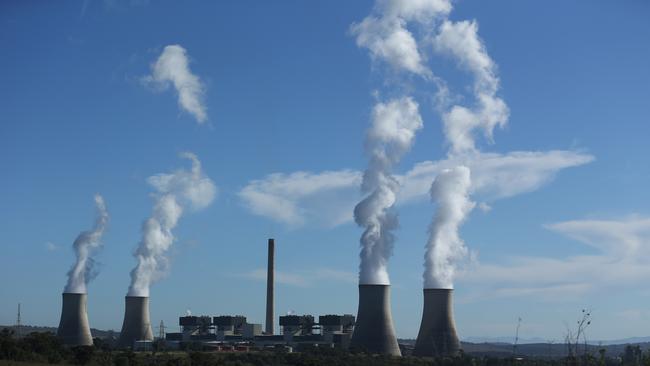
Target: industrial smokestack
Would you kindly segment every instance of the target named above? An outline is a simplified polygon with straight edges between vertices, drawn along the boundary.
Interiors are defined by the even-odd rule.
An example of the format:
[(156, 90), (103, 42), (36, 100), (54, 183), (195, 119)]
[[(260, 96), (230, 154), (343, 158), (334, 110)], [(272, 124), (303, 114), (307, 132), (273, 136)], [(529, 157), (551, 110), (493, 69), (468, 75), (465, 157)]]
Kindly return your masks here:
[(359, 304), (355, 329), (351, 340), (350, 347), (355, 349), (362, 350), (375, 354), (382, 354), (396, 356), (401, 356), (401, 352), (398, 345), (394, 329), (391, 312), (390, 299), (390, 285), (379, 285), (359, 284)]
[(453, 314), (453, 289), (424, 289), (424, 306), (421, 324), (413, 355), (425, 357), (446, 356), (453, 356), (459, 353), (460, 343), (456, 332)]
[(62, 311), (59, 326), (57, 332), (57, 336), (63, 344), (70, 346), (93, 346), (93, 341), (90, 330), (87, 314), (87, 295), (84, 293), (62, 293), (63, 302), (62, 305)]
[(274, 239), (270, 238), (268, 241), (268, 253), (267, 276), (267, 291), (266, 314), (265, 333), (271, 335), (269, 334), (274, 334), (274, 268)]
[(149, 308), (149, 297), (137, 296), (125, 296), (125, 312), (123, 324), (118, 343), (118, 346), (122, 348), (132, 347), (134, 342), (138, 340), (153, 340), (153, 334), (150, 321)]

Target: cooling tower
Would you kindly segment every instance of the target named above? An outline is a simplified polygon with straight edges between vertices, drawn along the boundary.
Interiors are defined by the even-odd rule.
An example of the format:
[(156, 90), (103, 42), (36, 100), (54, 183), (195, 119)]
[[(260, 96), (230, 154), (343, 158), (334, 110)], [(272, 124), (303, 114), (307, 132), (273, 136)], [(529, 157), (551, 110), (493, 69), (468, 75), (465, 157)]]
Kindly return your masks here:
[(424, 289), (424, 304), (422, 320), (414, 351), (415, 356), (431, 357), (436, 356), (453, 356), (458, 354), (460, 347), (459, 339), (456, 332), (453, 314), (453, 289)]
[(123, 324), (118, 343), (118, 347), (125, 348), (132, 347), (135, 340), (153, 340), (153, 335), (150, 321), (149, 310), (149, 297), (131, 296), (125, 296), (125, 314)]
[(356, 324), (351, 340), (350, 347), (358, 350), (363, 350), (375, 354), (382, 354), (396, 356), (401, 356), (394, 329), (391, 312), (390, 299), (390, 285), (375, 285), (359, 284), (359, 303)]
[(62, 293), (63, 300), (61, 316), (59, 326), (57, 332), (57, 336), (63, 344), (70, 346), (93, 346), (93, 341), (90, 330), (87, 314), (87, 295), (79, 293)]

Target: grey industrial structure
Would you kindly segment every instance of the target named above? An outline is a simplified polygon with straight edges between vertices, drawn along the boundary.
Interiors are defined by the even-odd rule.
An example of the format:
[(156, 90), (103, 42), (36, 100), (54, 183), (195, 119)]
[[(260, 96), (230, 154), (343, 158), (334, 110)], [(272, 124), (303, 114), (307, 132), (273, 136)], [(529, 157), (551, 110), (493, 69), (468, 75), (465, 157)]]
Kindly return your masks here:
[(274, 314), (274, 258), (275, 246), (274, 239), (270, 238), (268, 241), (268, 246), (267, 279), (266, 320), (266, 334), (271, 335), (274, 333), (274, 326), (273, 322)]
[(153, 341), (153, 334), (151, 326), (149, 311), (149, 297), (137, 296), (125, 296), (125, 308), (124, 319), (118, 342), (118, 346), (124, 348), (132, 347), (136, 341)]
[(240, 315), (202, 316), (187, 316), (179, 317), (180, 333), (166, 333), (167, 346), (178, 347), (182, 344), (195, 343), (215, 347), (222, 346), (229, 347), (243, 345), (261, 348), (282, 346), (299, 348), (303, 346), (318, 346), (348, 348), (350, 339), (354, 328), (354, 316), (349, 314), (343, 315), (321, 315), (317, 323), (312, 315), (287, 315), (279, 317), (281, 333), (276, 335), (263, 334), (261, 324), (254, 324), (248, 323), (246, 317)]
[(424, 289), (424, 303), (422, 319), (414, 351), (414, 355), (419, 356), (431, 357), (438, 356), (453, 356), (459, 353), (460, 347), (460, 343), (456, 331), (453, 313), (453, 289)]
[(356, 349), (366, 351), (371, 353), (397, 356), (401, 356), (401, 352), (397, 340), (394, 329), (391, 311), (390, 300), (390, 285), (381, 285), (359, 284), (359, 300), (356, 325), (352, 337), (350, 346)]
[[(261, 324), (248, 323), (246, 317), (240, 315), (202, 316), (184, 316), (179, 318), (180, 333), (165, 333), (166, 343), (170, 346), (194, 343), (227, 349), (238, 347), (289, 347), (316, 346), (350, 348), (375, 354), (401, 356), (392, 319), (390, 299), (390, 285), (360, 284), (357, 318), (352, 315), (320, 315), (317, 323), (313, 315), (285, 315), (279, 317), (280, 334), (274, 334), (274, 268), (275, 246), (274, 239), (268, 239), (268, 251), (266, 317), (264, 332)], [(424, 305), (421, 323), (413, 354), (426, 357), (457, 355), (460, 349), (460, 343), (456, 331), (453, 314), (453, 289), (424, 289)], [(124, 319), (117, 347), (138, 349), (150, 344), (154, 340), (149, 313), (149, 297), (139, 296), (126, 296)], [(61, 317), (57, 335), (66, 346), (93, 345), (87, 314), (86, 294), (64, 293)]]
[(90, 330), (87, 313), (87, 295), (80, 293), (62, 293), (62, 309), (60, 321), (57, 331), (57, 336), (64, 345), (73, 346), (88, 346), (93, 345), (93, 341)]

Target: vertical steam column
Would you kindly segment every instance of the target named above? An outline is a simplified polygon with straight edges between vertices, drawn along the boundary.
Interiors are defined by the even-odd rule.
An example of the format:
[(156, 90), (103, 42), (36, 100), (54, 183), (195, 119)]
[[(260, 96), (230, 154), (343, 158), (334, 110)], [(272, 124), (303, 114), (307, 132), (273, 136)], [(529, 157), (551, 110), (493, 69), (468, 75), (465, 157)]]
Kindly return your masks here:
[(62, 293), (63, 300), (62, 311), (59, 326), (57, 330), (57, 336), (64, 345), (73, 346), (93, 346), (93, 341), (89, 326), (87, 314), (87, 295), (84, 293)]
[(270, 238), (268, 241), (268, 253), (267, 276), (267, 291), (266, 314), (265, 332), (268, 336), (274, 334), (274, 266), (274, 239)]

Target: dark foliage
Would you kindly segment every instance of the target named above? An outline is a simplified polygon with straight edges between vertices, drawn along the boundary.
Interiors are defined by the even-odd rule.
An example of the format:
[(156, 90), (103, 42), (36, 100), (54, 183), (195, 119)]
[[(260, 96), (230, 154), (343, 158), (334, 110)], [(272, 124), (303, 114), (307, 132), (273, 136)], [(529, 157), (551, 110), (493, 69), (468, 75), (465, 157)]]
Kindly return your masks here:
[(300, 352), (290, 353), (283, 349), (247, 352), (207, 352), (196, 347), (189, 347), (184, 351), (166, 352), (162, 346), (156, 347), (153, 353), (146, 352), (118, 351), (111, 349), (110, 345), (100, 340), (95, 340), (95, 346), (65, 348), (52, 333), (32, 333), (22, 338), (16, 338), (11, 330), (6, 329), (0, 332), (0, 360), (62, 364), (113, 366), (260, 366), (272, 365), (293, 366), (454, 366), (616, 366), (650, 366), (650, 352), (644, 352), (637, 346), (628, 346), (621, 356), (608, 357), (604, 349), (594, 353), (560, 359), (536, 359), (477, 357), (464, 354), (453, 358), (438, 358), (394, 357), (370, 355), (360, 352), (350, 352), (334, 348), (302, 348)]

